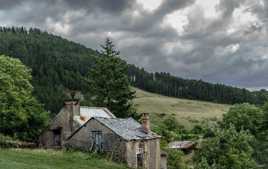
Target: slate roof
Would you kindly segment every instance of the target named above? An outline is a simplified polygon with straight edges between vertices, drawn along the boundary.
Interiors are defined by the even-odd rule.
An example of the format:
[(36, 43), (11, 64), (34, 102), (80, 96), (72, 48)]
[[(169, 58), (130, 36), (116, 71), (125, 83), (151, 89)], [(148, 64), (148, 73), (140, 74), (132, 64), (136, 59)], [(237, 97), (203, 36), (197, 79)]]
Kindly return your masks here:
[[(81, 106), (80, 109), (80, 115), (78, 116), (74, 116), (74, 121), (78, 123), (79, 127), (80, 126), (84, 124), (90, 119), (93, 117), (99, 117), (112, 118), (116, 118), (107, 108), (99, 107), (93, 107)], [(79, 117), (83, 117), (84, 118), (83, 120)]]
[(91, 107), (81, 106), (80, 109), (80, 116), (88, 117), (89, 120), (92, 117), (100, 117), (111, 118), (115, 118), (115, 117), (107, 108), (99, 107)]
[(150, 131), (149, 133), (146, 133), (142, 127), (141, 124), (136, 121), (132, 118), (128, 118), (124, 119), (120, 118), (108, 118), (94, 117), (94, 119), (95, 119), (109, 128), (124, 139), (127, 140), (134, 140), (151, 139), (160, 138), (160, 136)]
[(148, 140), (153, 139), (160, 138), (162, 137), (158, 135), (151, 131), (148, 133), (145, 132), (140, 123), (139, 123), (132, 118), (124, 118), (126, 119), (118, 118), (111, 118), (97, 117), (93, 117), (87, 121), (82, 125), (67, 138), (67, 140), (71, 138), (73, 136), (84, 126), (89, 122), (94, 119), (96, 120), (113, 131), (116, 134), (125, 140), (129, 141), (134, 140)]

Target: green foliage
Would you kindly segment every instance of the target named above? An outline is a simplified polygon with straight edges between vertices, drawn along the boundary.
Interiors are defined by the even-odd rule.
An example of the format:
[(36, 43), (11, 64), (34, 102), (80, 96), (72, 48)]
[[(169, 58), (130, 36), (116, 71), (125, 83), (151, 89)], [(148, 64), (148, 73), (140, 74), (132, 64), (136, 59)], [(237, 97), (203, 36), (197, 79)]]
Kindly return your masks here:
[(201, 158), (200, 162), (196, 164), (194, 168), (197, 169), (217, 169), (215, 164), (214, 163), (211, 165), (210, 166), (205, 158)]
[(252, 135), (256, 136), (261, 127), (261, 126), (263, 123), (263, 117), (264, 115), (262, 110), (256, 106), (245, 103), (246, 104), (242, 104), (236, 105), (230, 108), (230, 109), (227, 113), (223, 115), (222, 127), (228, 128), (230, 126), (228, 125), (233, 125), (237, 131), (246, 130), (248, 130)]
[(233, 126), (229, 126), (231, 127), (227, 129), (223, 129), (215, 128), (214, 131), (215, 136), (207, 139), (202, 143), (202, 147), (197, 153), (195, 158), (196, 162), (196, 168), (200, 168), (200, 166), (208, 166), (205, 168), (230, 169), (242, 169), (246, 168), (249, 169), (253, 169), (257, 168), (257, 163), (252, 159), (253, 150), (250, 144), (253, 138), (249, 133), (242, 130), (238, 133)]
[(130, 86), (127, 75), (127, 66), (126, 62), (119, 58), (119, 52), (115, 48), (111, 40), (107, 39), (105, 44), (102, 48), (101, 54), (99, 58), (98, 58), (94, 67), (89, 73), (88, 76), (93, 105), (106, 107), (112, 111), (117, 117), (127, 117), (133, 114), (132, 105), (131, 101), (134, 97), (134, 92), (131, 91)]
[(79, 44), (74, 43), (60, 37), (43, 32), (38, 29), (31, 28), (27, 30), (24, 28), (10, 28), (0, 27), (0, 55), (2, 54), (20, 59), (24, 64), (31, 68), (33, 77), (32, 84), (34, 87), (34, 94), (39, 101), (44, 104), (46, 110), (51, 111), (53, 115), (57, 113), (62, 106), (66, 89), (82, 91), (87, 96), (88, 86), (84, 78), (94, 62), (97, 54), (94, 50), (89, 49)]
[(223, 122), (222, 120), (221, 126), (227, 128), (231, 125), (233, 125), (237, 131), (246, 130), (250, 132), (254, 137), (254, 139), (251, 144), (251, 145), (254, 149), (254, 157), (256, 160), (260, 165), (264, 165), (264, 167), (268, 167), (268, 139), (267, 135), (268, 131), (267, 120), (267, 112), (268, 108), (267, 103), (261, 108), (257, 107), (253, 105), (247, 104), (236, 105), (230, 109), (228, 113), (224, 115)]
[(40, 133), (42, 128), (47, 124), (48, 117), (42, 106), (38, 102), (32, 95), (33, 88), (30, 82), (31, 78), (30, 70), (25, 66), (17, 59), (15, 59), (2, 55), (0, 55), (0, 113), (1, 121), (0, 125), (0, 129), (1, 133), (19, 138), (25, 140), (35, 140)]
[(185, 126), (180, 125), (174, 116), (170, 115), (168, 115), (166, 116), (161, 118), (161, 120), (159, 120), (158, 119), (157, 124), (153, 125), (152, 130), (158, 134), (161, 135), (161, 147), (166, 147), (169, 142), (177, 140), (188, 140), (197, 139), (198, 137), (198, 135), (189, 130), (187, 130), (183, 127)]
[(17, 147), (16, 141), (18, 141), (9, 136), (6, 136), (2, 134), (0, 134), (0, 148), (6, 148)]
[(9, 136), (6, 136), (2, 134), (0, 134), (0, 148), (36, 148), (37, 146), (37, 144), (28, 142), (23, 142), (19, 140), (13, 138)]
[(186, 162), (183, 157), (184, 157), (184, 156), (183, 152), (176, 150), (168, 149), (164, 150), (166, 151), (168, 155), (167, 162), (167, 168), (170, 169), (188, 169)]

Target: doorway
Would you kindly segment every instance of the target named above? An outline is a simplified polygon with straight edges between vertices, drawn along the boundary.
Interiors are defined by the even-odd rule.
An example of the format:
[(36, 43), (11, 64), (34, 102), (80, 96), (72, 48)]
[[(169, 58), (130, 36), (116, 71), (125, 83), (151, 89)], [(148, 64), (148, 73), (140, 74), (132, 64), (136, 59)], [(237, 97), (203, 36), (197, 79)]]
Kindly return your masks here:
[(61, 128), (56, 128), (58, 129), (54, 129), (53, 132), (53, 140), (54, 146), (59, 147), (61, 146)]

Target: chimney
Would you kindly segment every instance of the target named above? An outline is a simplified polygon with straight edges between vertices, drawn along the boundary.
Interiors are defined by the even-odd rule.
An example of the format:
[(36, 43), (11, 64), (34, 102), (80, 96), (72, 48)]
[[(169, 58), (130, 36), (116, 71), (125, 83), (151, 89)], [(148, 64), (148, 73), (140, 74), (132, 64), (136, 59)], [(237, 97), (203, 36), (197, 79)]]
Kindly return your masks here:
[(68, 100), (64, 101), (64, 106), (66, 110), (68, 113), (68, 121), (70, 129), (70, 130), (72, 133), (74, 129), (73, 124), (73, 119), (75, 115), (80, 115), (80, 104), (78, 100)]
[(148, 133), (150, 132), (150, 124), (149, 117), (149, 113), (143, 113), (141, 119), (142, 126), (145, 132)]

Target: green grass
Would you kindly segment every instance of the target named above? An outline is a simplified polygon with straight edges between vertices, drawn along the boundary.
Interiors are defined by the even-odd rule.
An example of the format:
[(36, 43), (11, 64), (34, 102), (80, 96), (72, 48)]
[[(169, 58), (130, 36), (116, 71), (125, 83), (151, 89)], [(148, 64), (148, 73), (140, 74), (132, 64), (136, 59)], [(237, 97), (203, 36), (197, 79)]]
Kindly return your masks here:
[(175, 116), (179, 123), (187, 128), (192, 127), (193, 123), (197, 123), (203, 120), (210, 119), (221, 119), (223, 114), (228, 111), (231, 105), (218, 104), (209, 102), (181, 99), (170, 97), (163, 96), (161, 95), (148, 92), (135, 88), (134, 89), (136, 92), (136, 97), (134, 100), (134, 105), (138, 112), (143, 112), (150, 113), (152, 117), (151, 119), (153, 123), (157, 123), (158, 120), (164, 115), (170, 114)]
[(0, 168), (3, 169), (128, 169), (124, 165), (120, 165), (110, 161), (103, 159), (99, 158), (96, 156), (80, 152), (71, 152), (51, 150), (36, 149), (32, 150), (28, 149), (0, 149)]

